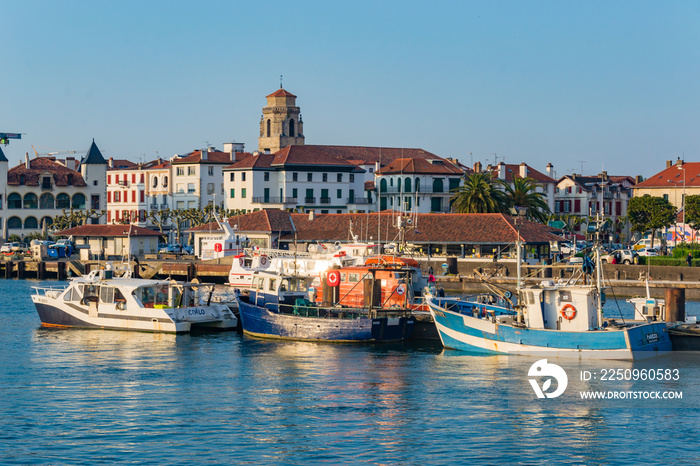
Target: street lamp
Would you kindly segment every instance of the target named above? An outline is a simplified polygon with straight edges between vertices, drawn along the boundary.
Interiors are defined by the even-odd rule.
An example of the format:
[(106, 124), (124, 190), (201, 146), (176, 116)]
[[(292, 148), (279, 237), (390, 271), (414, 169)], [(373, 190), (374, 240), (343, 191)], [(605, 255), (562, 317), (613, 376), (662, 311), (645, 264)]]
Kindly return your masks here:
[(682, 205), (682, 209), (683, 215), (682, 213), (683, 233), (683, 242), (685, 242), (686, 225), (685, 224), (685, 197), (686, 177), (686, 173), (682, 160), (677, 166), (679, 170), (682, 170), (683, 174), (683, 190)]
[[(680, 205), (677, 201), (677, 191), (678, 183), (680, 183), (680, 181), (676, 181), (668, 179), (667, 181), (674, 184), (674, 200), (673, 204), (676, 206)], [(677, 215), (676, 215), (674, 223), (674, 246), (677, 246), (678, 234)]]

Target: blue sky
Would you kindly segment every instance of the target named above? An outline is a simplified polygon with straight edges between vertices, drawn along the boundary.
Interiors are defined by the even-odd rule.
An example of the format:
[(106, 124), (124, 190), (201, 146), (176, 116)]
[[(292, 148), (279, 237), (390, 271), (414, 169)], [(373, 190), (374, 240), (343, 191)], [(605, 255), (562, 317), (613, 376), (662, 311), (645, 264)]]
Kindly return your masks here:
[(542, 172), (551, 161), (558, 177), (575, 172), (650, 176), (664, 168), (665, 159), (698, 161), (700, 152), (700, 2), (584, 1), (275, 2), (192, 1), (2, 1), (2, 52), (0, 132), (23, 132), (23, 139), (2, 147), (12, 166), (35, 146), (40, 153), (62, 150), (87, 151), (93, 137), (105, 156), (137, 161), (182, 154), (211, 144), (221, 149), (224, 142), (244, 142), (248, 151), (257, 149), (259, 122), (266, 95), (278, 89), (281, 74), (286, 89), (298, 96), (307, 144), (326, 144), (421, 148), (444, 157), (456, 157), (464, 163), (525, 162)]

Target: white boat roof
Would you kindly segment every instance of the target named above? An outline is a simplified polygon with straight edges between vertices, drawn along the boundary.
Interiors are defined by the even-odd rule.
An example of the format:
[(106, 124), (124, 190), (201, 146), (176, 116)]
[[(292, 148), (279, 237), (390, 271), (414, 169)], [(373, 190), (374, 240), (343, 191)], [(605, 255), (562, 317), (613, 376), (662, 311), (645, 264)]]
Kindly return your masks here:
[[(82, 284), (98, 284), (124, 288), (127, 289), (133, 289), (146, 286), (150, 286), (167, 285), (171, 284), (174, 280), (158, 280), (135, 278), (117, 278), (105, 279), (98, 276), (95, 277), (84, 276), (80, 277), (71, 278), (71, 283)], [(208, 286), (213, 286), (213, 284), (197, 284), (174, 281), (179, 285), (184, 285), (189, 287)]]

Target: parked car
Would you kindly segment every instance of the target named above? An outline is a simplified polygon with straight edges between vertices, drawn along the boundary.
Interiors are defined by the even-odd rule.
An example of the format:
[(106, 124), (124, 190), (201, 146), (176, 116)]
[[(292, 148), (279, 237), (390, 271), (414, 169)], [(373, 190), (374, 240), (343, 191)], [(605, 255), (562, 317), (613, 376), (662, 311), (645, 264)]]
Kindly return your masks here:
[(643, 248), (637, 251), (637, 252), (640, 256), (645, 257), (658, 256), (660, 251), (656, 248)]
[(19, 243), (17, 242), (11, 243), (7, 242), (9, 243), (4, 243), (0, 249), (0, 253), (6, 254), (10, 254), (13, 252), (13, 248), (19, 248)]
[(177, 244), (169, 244), (164, 247), (160, 248), (158, 252), (162, 254), (165, 253), (173, 253), (177, 254), (182, 253), (183, 248), (181, 245)]
[[(10, 243), (6, 243), (0, 248), (0, 252), (6, 255), (19, 254), (29, 254), (30, 250), (27, 244), (15, 242)], [(9, 251), (8, 249), (7, 245), (9, 245)]]
[(572, 249), (571, 243), (565, 242), (563, 242), (559, 244), (559, 249), (562, 254), (571, 254), (573, 251), (573, 247)]
[(636, 250), (629, 249), (625, 249), (621, 250), (616, 250), (609, 254), (601, 256), (601, 261), (604, 263), (613, 263), (613, 257), (616, 257), (615, 263), (619, 263), (627, 265), (631, 264), (635, 262), (635, 257), (639, 256)]
[(61, 258), (66, 257), (67, 249), (66, 245), (62, 244), (53, 244), (48, 247), (47, 251), (48, 257), (57, 259)]

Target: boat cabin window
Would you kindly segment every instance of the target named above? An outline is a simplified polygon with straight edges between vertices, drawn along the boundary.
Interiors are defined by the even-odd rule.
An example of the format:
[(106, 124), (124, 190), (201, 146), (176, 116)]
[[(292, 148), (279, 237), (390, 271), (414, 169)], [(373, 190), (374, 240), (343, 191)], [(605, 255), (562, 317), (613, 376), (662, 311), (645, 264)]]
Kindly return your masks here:
[(108, 303), (113, 303), (114, 299), (114, 288), (112, 287), (102, 286), (100, 292), (100, 302), (110, 304)]
[(535, 298), (534, 293), (530, 291), (526, 293), (528, 304), (535, 304)]
[(341, 273), (340, 276), (340, 281), (342, 282), (346, 282), (347, 275), (345, 273)]
[(148, 286), (137, 288), (132, 294), (139, 299), (143, 303), (144, 307), (152, 308), (158, 306), (167, 306), (168, 300), (168, 285), (158, 285), (156, 286)]
[(290, 286), (289, 290), (292, 291), (307, 291), (307, 283), (306, 279), (298, 278), (300, 279), (292, 279), (290, 282)]
[(277, 279), (270, 279), (269, 282), (268, 290), (271, 291), (276, 291), (276, 287)]
[[(68, 288), (68, 289), (64, 296), (64, 301), (68, 302), (69, 301), (73, 300), (73, 295), (74, 289), (72, 288)], [(75, 294), (77, 295), (77, 291)]]
[(559, 298), (561, 302), (571, 302), (572, 300), (571, 294), (569, 290), (560, 290), (559, 293)]
[(91, 297), (98, 298), (99, 286), (90, 284), (91, 285), (82, 285), (83, 291), (83, 297), (86, 298), (93, 298)]
[(348, 276), (348, 282), (351, 283), (357, 283), (359, 280), (359, 273), (349, 273)]
[(257, 287), (258, 277), (253, 277), (251, 285), (251, 289), (256, 289)]
[(287, 279), (282, 279), (281, 282), (280, 287), (280, 291), (283, 292), (287, 291), (289, 288), (289, 280)]

